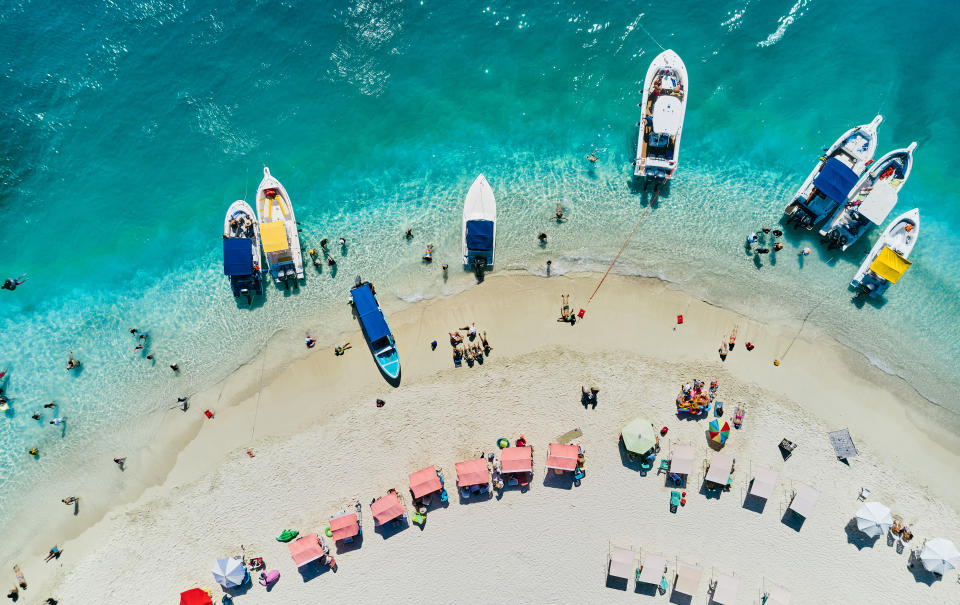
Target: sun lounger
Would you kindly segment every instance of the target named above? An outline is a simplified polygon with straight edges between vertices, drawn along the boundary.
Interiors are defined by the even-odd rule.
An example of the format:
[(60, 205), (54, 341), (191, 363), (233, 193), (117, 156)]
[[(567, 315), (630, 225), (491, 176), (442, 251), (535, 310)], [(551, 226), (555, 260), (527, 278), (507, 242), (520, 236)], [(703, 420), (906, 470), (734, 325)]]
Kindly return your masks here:
[(679, 506), (681, 502), (681, 492), (674, 489), (671, 493), (670, 510), (672, 513), (676, 513)]
[(864, 501), (870, 496), (871, 490), (865, 487), (862, 487), (860, 493), (857, 500)]
[(658, 476), (662, 472), (667, 472), (670, 470), (671, 460), (669, 459), (661, 459), (658, 469)]

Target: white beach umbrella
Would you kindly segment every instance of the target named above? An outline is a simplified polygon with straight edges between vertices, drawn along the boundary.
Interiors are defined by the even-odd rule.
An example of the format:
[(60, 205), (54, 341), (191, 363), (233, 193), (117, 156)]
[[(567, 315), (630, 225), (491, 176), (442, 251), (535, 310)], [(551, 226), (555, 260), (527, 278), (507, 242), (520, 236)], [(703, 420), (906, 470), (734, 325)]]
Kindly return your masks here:
[(240, 586), (246, 580), (246, 570), (241, 560), (230, 558), (220, 558), (216, 563), (212, 570), (213, 576), (218, 583), (225, 588), (228, 588)]
[(921, 561), (925, 569), (934, 573), (943, 574), (948, 571), (956, 568), (958, 561), (960, 561), (960, 552), (952, 542), (946, 539), (940, 538), (936, 538), (925, 541), (923, 548), (920, 554)]
[(877, 502), (867, 502), (856, 512), (856, 521), (859, 530), (871, 537), (877, 537), (885, 534), (893, 522), (890, 509), (887, 507)]

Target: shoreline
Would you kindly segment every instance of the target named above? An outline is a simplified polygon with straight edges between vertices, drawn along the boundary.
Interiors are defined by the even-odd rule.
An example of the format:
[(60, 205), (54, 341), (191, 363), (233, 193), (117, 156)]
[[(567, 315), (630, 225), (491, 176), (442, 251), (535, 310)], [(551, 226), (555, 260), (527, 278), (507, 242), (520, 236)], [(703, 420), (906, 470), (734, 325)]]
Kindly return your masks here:
[[(937, 444), (934, 448), (914, 448), (905, 476), (919, 482), (920, 491), (933, 491), (956, 511), (960, 498), (956, 489), (935, 481), (960, 463), (960, 442), (946, 426), (922, 411), (927, 400), (902, 379), (882, 371), (856, 351), (821, 336), (811, 341), (784, 325), (760, 324), (714, 304), (694, 298), (658, 279), (611, 275), (585, 317), (577, 326), (556, 325), (556, 330), (544, 329), (542, 343), (520, 342), (503, 334), (503, 326), (515, 327), (513, 315), (554, 321), (559, 307), (559, 291), (571, 291), (574, 310), (596, 285), (596, 274), (565, 275), (546, 279), (524, 274), (500, 273), (489, 276), (486, 284), (456, 294), (424, 300), (392, 313), (386, 300), (388, 319), (397, 337), (404, 368), (401, 390), (444, 377), (453, 367), (442, 334), (423, 334), (424, 322), (436, 324), (438, 315), (451, 330), (475, 316), (481, 330), (490, 325), (490, 340), (496, 350), (489, 362), (495, 368), (501, 356), (514, 360), (547, 347), (575, 348), (582, 355), (602, 355), (611, 350), (633, 351), (633, 347), (619, 344), (621, 332), (607, 320), (593, 318), (607, 314), (636, 322), (644, 338), (664, 343), (669, 359), (727, 373), (749, 375), (751, 383), (772, 392), (827, 392), (834, 388), (848, 396), (859, 391), (877, 393), (873, 403), (882, 411), (838, 408), (835, 401), (816, 402), (808, 393), (805, 410), (835, 429), (848, 425), (861, 453), (882, 459), (886, 467), (903, 467), (902, 454), (879, 447), (872, 434), (908, 433), (906, 442)], [(389, 398), (395, 390), (381, 380), (357, 328), (341, 336), (337, 342), (352, 341), (355, 350), (341, 359), (332, 356), (332, 347), (305, 352), (300, 341), (281, 329), (256, 356), (218, 383), (191, 397), (191, 409), (186, 415), (174, 410), (174, 420), (164, 417), (160, 436), (136, 456), (149, 455), (153, 460), (125, 488), (126, 496), (96, 519), (90, 514), (82, 528), (71, 527), (77, 538), (68, 545), (71, 554), (93, 550), (104, 527), (113, 524), (122, 509), (136, 508), (176, 487), (194, 484), (235, 460), (248, 447), (276, 448), (282, 438), (322, 431), (326, 423), (353, 410), (359, 396)], [(722, 365), (714, 350), (723, 330), (732, 327), (731, 321), (740, 324), (737, 351)], [(845, 382), (861, 382), (857, 385), (811, 386), (807, 378), (835, 373), (842, 364)], [(48, 547), (24, 521), (18, 522), (35, 537), (26, 541), (30, 561)], [(780, 368), (772, 366), (773, 351), (783, 351), (792, 340), (792, 348)], [(217, 416), (211, 423), (199, 416), (209, 406)], [(830, 447), (824, 434), (822, 443), (802, 443), (802, 448)], [(747, 354), (742, 344), (753, 338), (758, 349)], [(41, 573), (22, 563), (29, 577), (44, 577)], [(428, 344), (433, 337), (440, 341), (438, 351), (431, 353)], [(675, 313), (684, 312), (684, 325), (675, 326)], [(309, 394), (302, 392), (304, 376), (313, 389)], [(666, 416), (663, 405), (672, 406), (672, 397), (661, 404), (660, 416)]]

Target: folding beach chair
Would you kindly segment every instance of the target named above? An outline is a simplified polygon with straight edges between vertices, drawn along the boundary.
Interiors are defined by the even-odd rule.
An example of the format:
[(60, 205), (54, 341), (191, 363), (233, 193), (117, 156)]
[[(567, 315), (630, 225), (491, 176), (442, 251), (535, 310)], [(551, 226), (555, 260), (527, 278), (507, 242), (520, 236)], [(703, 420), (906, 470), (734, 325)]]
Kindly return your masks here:
[(672, 490), (671, 492), (670, 511), (675, 514), (681, 502), (681, 491)]
[(668, 472), (670, 468), (670, 464), (671, 460), (669, 459), (661, 459), (658, 469), (658, 476), (662, 472)]

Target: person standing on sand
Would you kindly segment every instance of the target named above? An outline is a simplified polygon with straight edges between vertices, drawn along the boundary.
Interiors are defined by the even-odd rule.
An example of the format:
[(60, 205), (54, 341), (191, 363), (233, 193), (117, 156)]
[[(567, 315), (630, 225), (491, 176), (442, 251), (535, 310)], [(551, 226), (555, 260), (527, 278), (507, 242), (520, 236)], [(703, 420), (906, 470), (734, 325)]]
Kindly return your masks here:
[(728, 346), (726, 341), (722, 341), (720, 349), (718, 351), (721, 361), (725, 361), (728, 354)]
[(169, 366), (173, 372), (177, 373), (179, 372), (179, 368), (178, 364), (174, 363)]
[(735, 325), (733, 329), (729, 338), (729, 350), (731, 351), (734, 349), (736, 336), (738, 331), (738, 326)]
[(597, 403), (597, 395), (599, 392), (599, 388), (595, 387), (591, 387), (589, 390), (584, 386), (582, 386), (582, 403), (585, 408), (592, 403), (594, 409), (596, 409)]
[(127, 457), (116, 457), (112, 460), (121, 468), (119, 469), (123, 470), (126, 458)]

